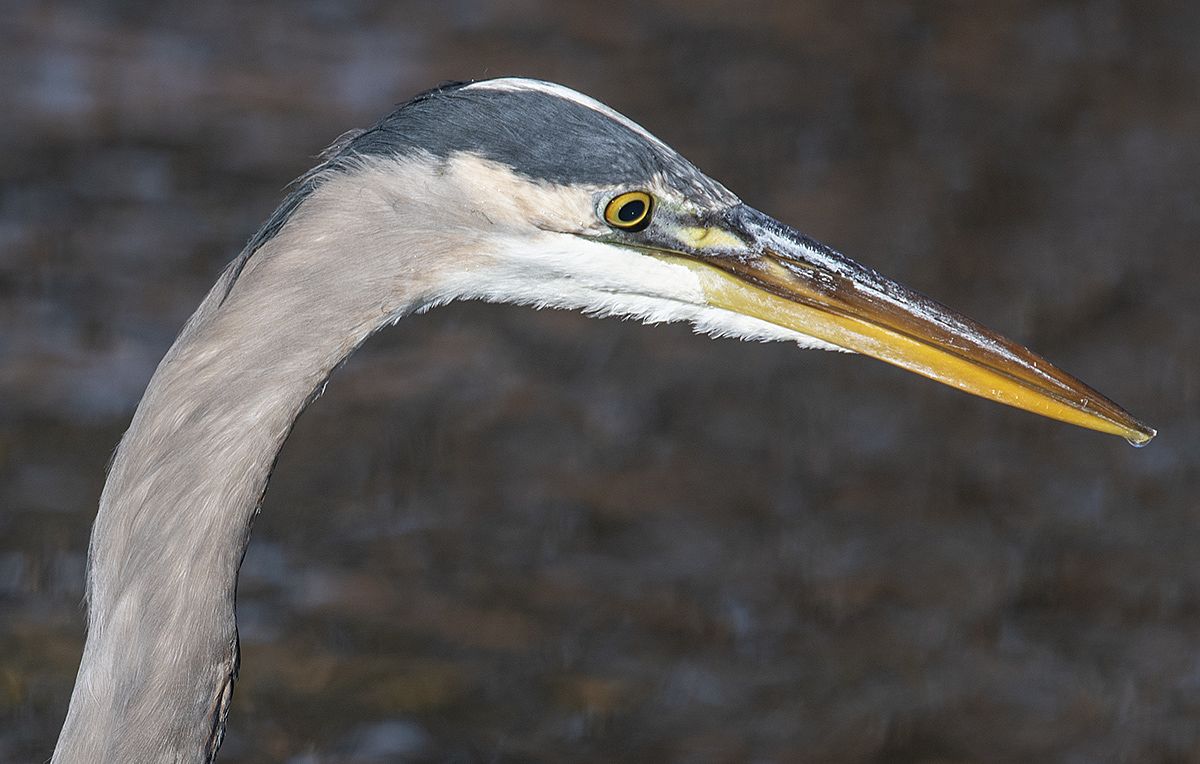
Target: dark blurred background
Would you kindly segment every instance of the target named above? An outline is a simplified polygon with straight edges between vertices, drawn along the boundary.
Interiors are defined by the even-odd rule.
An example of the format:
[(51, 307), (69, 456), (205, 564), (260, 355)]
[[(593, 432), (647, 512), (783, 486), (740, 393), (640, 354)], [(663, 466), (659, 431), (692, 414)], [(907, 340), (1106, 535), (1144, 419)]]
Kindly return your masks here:
[(67, 705), (82, 643), (85, 546), (108, 459), (157, 361), (216, 276), (322, 148), (346, 129), (369, 124), (411, 94), (445, 80), (519, 74), (556, 80), (596, 96), (641, 122), (754, 205), (1029, 344), (1162, 430), (1147, 449), (980, 401), (862, 358), (694, 337), (686, 326), (650, 327), (512, 307), (458, 304), (403, 321), (360, 352), (302, 418), (284, 450), (244, 565), (238, 602), (244, 661), (222, 762), (263, 761), (1200, 761), (1200, 4), (1193, 2), (816, 2), (392, 3), (358, 0), (62, 3), (6, 0), (0, 19), (0, 652), (0, 761), (47, 759)]

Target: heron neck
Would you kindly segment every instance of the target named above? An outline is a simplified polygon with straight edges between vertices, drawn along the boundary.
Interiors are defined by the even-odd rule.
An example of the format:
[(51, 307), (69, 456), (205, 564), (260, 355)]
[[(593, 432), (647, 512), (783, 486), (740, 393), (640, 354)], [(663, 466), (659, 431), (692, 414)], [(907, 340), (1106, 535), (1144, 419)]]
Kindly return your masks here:
[[(117, 451), (100, 502), (90, 547), (88, 639), (69, 711), (53, 761), (208, 761), (219, 746), (238, 660), (234, 603), (238, 569), (276, 457), (299, 412), (315, 397), (334, 368), (379, 327), (434, 299), (439, 289), (431, 263), (448, 256), (427, 239), (419, 251), (410, 242), (380, 241), (346, 209), (325, 208), (316, 196), (240, 270), (229, 268), (195, 313), (158, 368)], [(380, 257), (412, 259), (411, 268), (388, 267), (386, 273), (411, 273), (403, 283), (378, 277)], [(398, 215), (394, 200), (385, 200), (390, 215)]]

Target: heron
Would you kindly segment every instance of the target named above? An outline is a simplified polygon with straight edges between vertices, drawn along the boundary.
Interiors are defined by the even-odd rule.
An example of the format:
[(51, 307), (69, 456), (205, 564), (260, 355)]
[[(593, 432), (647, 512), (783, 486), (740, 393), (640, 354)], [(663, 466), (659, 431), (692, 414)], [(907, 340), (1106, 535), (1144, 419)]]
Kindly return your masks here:
[(1144, 444), (1156, 433), (1094, 389), (1018, 344), (752, 208), (637, 123), (575, 89), (539, 80), (509, 77), (447, 84), (415, 96), (369, 129), (349, 132), (332, 145), (220, 275), (156, 369), (111, 462), (89, 544), (87, 640), (53, 762), (209, 762), (220, 748), (240, 663), (234, 599), (239, 568), (278, 453), (299, 415), (322, 391), (331, 373), (373, 334), (405, 317), (458, 299), (506, 302), (657, 322), (690, 322), (699, 333), (862, 353), (987, 399)]

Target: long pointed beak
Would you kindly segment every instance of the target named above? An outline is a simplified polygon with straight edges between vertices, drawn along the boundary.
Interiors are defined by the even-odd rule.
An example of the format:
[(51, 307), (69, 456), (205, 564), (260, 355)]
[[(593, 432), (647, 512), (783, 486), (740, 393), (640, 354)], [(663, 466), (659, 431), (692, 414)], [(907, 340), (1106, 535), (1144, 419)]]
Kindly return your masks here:
[[(730, 210), (725, 219), (704, 234), (692, 229), (694, 243), (680, 260), (698, 274), (711, 305), (764, 320), (852, 351), (859, 352), (973, 394), (1068, 423), (1124, 437), (1135, 446), (1147, 443), (1157, 433), (1107, 398), (1028, 349), (966, 317), (859, 264), (744, 204)], [(745, 246), (730, 246), (735, 239)]]

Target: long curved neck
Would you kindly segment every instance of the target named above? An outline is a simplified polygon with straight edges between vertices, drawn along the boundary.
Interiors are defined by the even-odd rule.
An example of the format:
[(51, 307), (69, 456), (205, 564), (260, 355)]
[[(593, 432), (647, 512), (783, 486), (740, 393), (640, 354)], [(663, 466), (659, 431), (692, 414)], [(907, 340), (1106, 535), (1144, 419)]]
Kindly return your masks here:
[[(117, 451), (102, 497), (90, 547), (88, 638), (69, 712), (54, 755), (54, 762), (208, 761), (219, 746), (238, 661), (234, 600), (238, 568), (275, 459), (294, 422), (334, 368), (380, 326), (444, 296), (436, 264), (469, 253), (440, 251), (437, 240), (403, 241), (370, 223), (384, 213), (396, 224), (388, 229), (404, 231), (402, 190), (364, 193), (363, 178), (337, 180), (355, 185), (354, 195), (337, 188), (315, 192), (288, 224), (237, 272), (231, 266), (212, 290), (159, 366)], [(337, 200), (352, 197), (353, 207)]]

